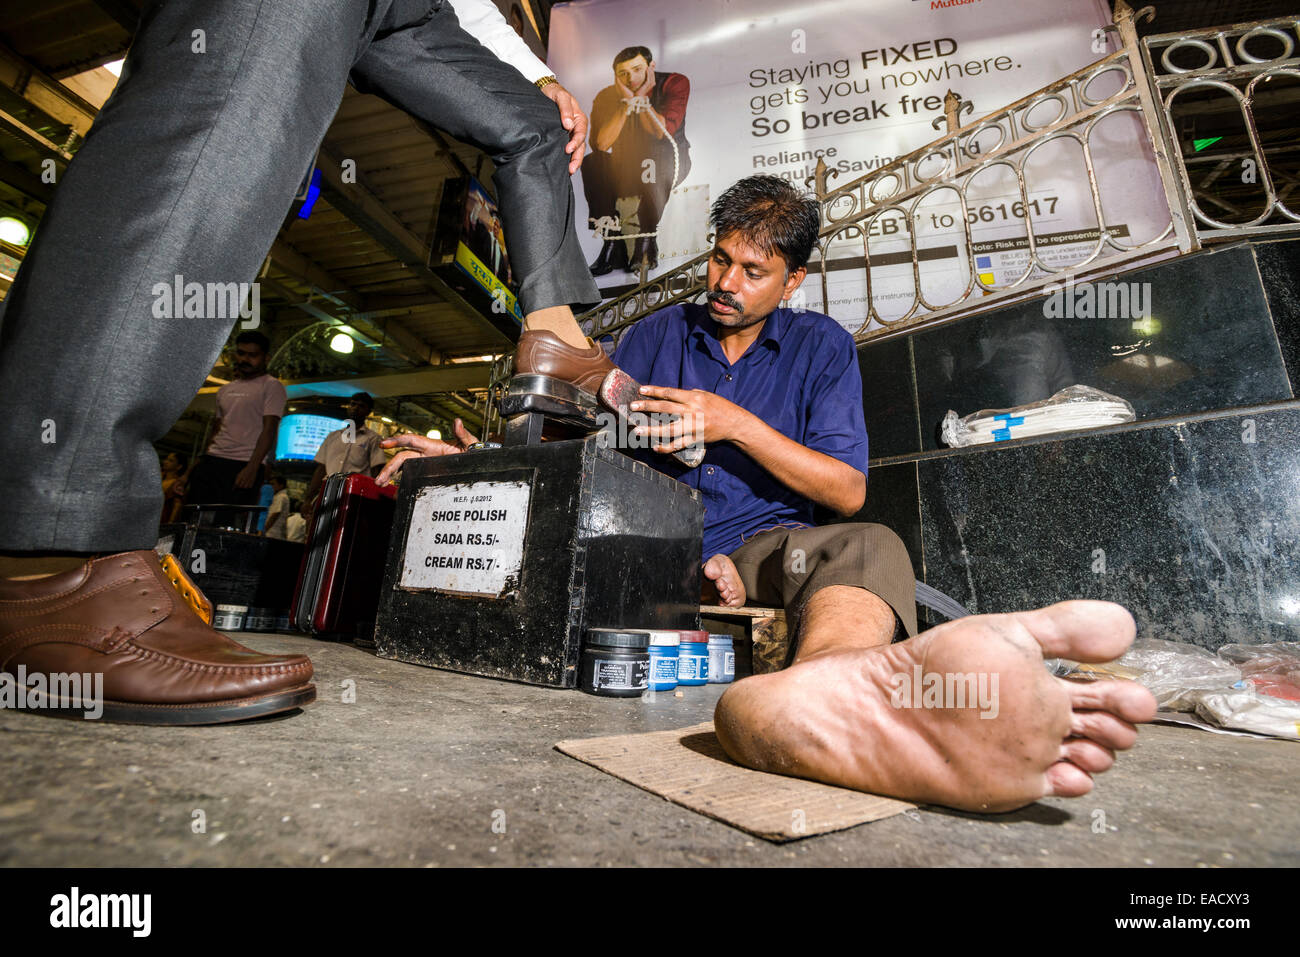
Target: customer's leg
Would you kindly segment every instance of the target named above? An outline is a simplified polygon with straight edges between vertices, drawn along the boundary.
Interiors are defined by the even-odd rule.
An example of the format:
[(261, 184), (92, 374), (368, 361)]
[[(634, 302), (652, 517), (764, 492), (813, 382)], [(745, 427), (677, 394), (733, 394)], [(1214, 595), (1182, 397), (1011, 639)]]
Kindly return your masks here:
[[(12, 675), (97, 674), (104, 719), (157, 724), (204, 724), (235, 721), (299, 708), (315, 698), (307, 656), (258, 654), (213, 630), (182, 600), (184, 569), (164, 572), (153, 552), (161, 493), (158, 462), (151, 443), (170, 428), (211, 369), (236, 315), (165, 318), (176, 284), (237, 284), (252, 281), (334, 112), (364, 36), (366, 6), (346, 0), (285, 4), (254, 0), (171, 0), (148, 5), (120, 83), (64, 177), (5, 305), (0, 337), (0, 390), (11, 402), (0, 422), (0, 446), (10, 453), (0, 490), (0, 671)], [(48, 552), (114, 554), (57, 568)]]
[(508, 253), (521, 284), (520, 299), (526, 315), (525, 330), (547, 330), (574, 347), (587, 343), (574, 320), (571, 305), (594, 305), (601, 300), (577, 240), (573, 191), (568, 172), (567, 131), (562, 127), (556, 106), (513, 67), (501, 61), (461, 28), (449, 3), (444, 4), (428, 20), (385, 34), (371, 45), (352, 74), (357, 87), (379, 94), (413, 115), (485, 150), (497, 165), (493, 177), (502, 211)]
[(150, 3), (115, 92), (101, 112), (84, 146), (66, 171), (6, 301), (0, 336), (0, 392), (6, 396), (7, 414), (0, 418), (0, 445), (9, 455), (0, 483), (0, 550), (12, 553), (48, 550), (114, 552), (153, 544), (161, 496), (158, 463), (151, 443), (170, 428), (201, 385), (233, 327), (232, 318), (159, 318), (161, 299), (177, 282), (247, 283), (254, 279), (338, 103), (364, 31), (365, 5), (343, 0), (282, 4), (251, 0)]

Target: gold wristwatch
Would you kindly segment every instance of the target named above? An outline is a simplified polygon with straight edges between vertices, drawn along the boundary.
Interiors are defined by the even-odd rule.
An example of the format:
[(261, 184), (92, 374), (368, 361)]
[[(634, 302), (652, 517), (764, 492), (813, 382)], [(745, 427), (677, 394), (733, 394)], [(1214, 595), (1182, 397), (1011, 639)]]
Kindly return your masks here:
[(559, 82), (555, 75), (547, 75), (535, 81), (535, 84), (540, 90), (551, 84)]

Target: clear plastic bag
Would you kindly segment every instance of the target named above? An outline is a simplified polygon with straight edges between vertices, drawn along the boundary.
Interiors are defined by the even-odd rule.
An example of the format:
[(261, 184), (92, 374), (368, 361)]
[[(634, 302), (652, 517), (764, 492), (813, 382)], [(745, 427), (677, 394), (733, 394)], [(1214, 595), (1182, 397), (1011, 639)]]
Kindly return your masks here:
[(1285, 642), (1255, 645), (1226, 645), (1219, 649), (1219, 655), (1238, 666), (1243, 674), (1243, 680), (1251, 685), (1258, 693), (1290, 701), (1300, 701), (1300, 646)]
[(1159, 639), (1140, 639), (1118, 660), (1101, 664), (1080, 664), (1064, 660), (1055, 661), (1057, 676), (1134, 679), (1152, 691), (1161, 711), (1193, 712), (1217, 727), (1300, 740), (1300, 680), (1296, 667), (1300, 665), (1300, 647), (1285, 643), (1225, 646), (1216, 654), (1194, 645)]
[(1221, 647), (1218, 652), (1220, 656), (1239, 666), (1244, 676), (1265, 672), (1279, 674), (1300, 681), (1300, 645), (1287, 642), (1278, 642), (1269, 644), (1251, 645), (1234, 644)]
[(1075, 384), (1061, 390), (1045, 400), (1007, 409), (985, 409), (960, 418), (951, 409), (944, 418), (941, 429), (941, 440), (950, 447), (963, 447), (1055, 432), (1098, 427), (1134, 421), (1135, 415), (1132, 405), (1125, 400), (1088, 386)]
[(1163, 710), (1190, 711), (1196, 708), (1199, 693), (1206, 691), (1227, 692), (1242, 679), (1242, 671), (1230, 662), (1198, 646), (1160, 639), (1147, 638), (1136, 641), (1115, 664), (1137, 673), (1136, 680), (1150, 690)]

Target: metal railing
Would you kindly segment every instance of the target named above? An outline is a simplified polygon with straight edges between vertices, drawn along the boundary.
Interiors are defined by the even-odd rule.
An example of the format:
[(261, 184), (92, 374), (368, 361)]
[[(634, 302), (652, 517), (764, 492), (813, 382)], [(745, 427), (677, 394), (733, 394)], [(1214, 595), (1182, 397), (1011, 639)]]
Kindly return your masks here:
[[(1275, 128), (1300, 112), (1290, 81), (1300, 82), (1300, 19), (1294, 18), (1139, 38), (1137, 24), (1155, 15), (1150, 6), (1135, 12), (1122, 0), (1117, 0), (1111, 30), (1120, 49), (993, 113), (960, 126), (959, 117), (973, 107), (951, 92), (945, 100), (945, 133), (927, 145), (843, 185), (829, 187), (839, 173), (820, 160), (810, 186), (821, 204), (823, 223), (810, 272), (821, 276), (804, 285), (820, 288), (821, 307), (843, 321), (844, 308), (828, 309), (831, 273), (861, 275), (866, 303), (854, 336), (859, 343), (895, 336), (1035, 297), (1050, 283), (1084, 280), (1138, 264), (1195, 252), (1206, 242), (1300, 229), (1290, 198), (1300, 183), (1300, 169), (1286, 167), (1300, 150), (1293, 132)], [(1094, 163), (1093, 140), (1100, 125), (1119, 114), (1140, 125), (1156, 171), (1166, 220), (1142, 240), (1108, 220), (1106, 202), (1120, 177)], [(673, 303), (694, 299), (705, 290), (708, 253), (665, 272), (578, 317), (591, 337), (614, 339), (643, 316)], [(1043, 229), (1047, 219), (1031, 190), (1026, 167), (1039, 151), (1057, 142), (1079, 153), (1093, 223), (1054, 234)], [(1003, 216), (1023, 227), (1017, 236), (993, 244), (976, 238), (973, 227), (986, 210), (979, 202), (979, 180), (995, 173), (1008, 177), (1018, 198), (1000, 207)], [(1217, 153), (1180, 132), (1195, 112), (1221, 114), (1238, 109), (1246, 150), (1232, 136)], [(941, 198), (956, 213), (941, 256), (935, 256), (935, 233), (922, 229), (919, 215)], [(1019, 272), (992, 280), (977, 260), (992, 248), (1014, 248), (1024, 256)], [(898, 289), (900, 267), (911, 272), (912, 299), (883, 308), (881, 270), (892, 268), (891, 289)], [(1219, 189), (1230, 173), (1257, 187), (1258, 205), (1242, 209), (1242, 197)], [(494, 369), (493, 389), (501, 389), (511, 370), (508, 356)], [(861, 255), (833, 255), (847, 237), (861, 240)], [(948, 271), (948, 294), (936, 295), (936, 272)], [(1066, 243), (1075, 250), (1067, 263), (1050, 253)], [(1258, 120), (1261, 107), (1271, 114), (1267, 141)], [(954, 260), (961, 270), (955, 287), (950, 284)]]
[[(1130, 263), (1190, 252), (1199, 246), (1174, 175), (1170, 152), (1161, 137), (1155, 90), (1142, 66), (1136, 23), (1147, 11), (1137, 14), (1120, 1), (1112, 27), (1119, 35), (1121, 49), (983, 118), (958, 127), (950, 98), (947, 134), (916, 151), (843, 186), (825, 190), (820, 169), (817, 186), (825, 223), (820, 242), (822, 307), (829, 302), (829, 275), (838, 266), (858, 266), (864, 278), (866, 309), (854, 336), (860, 342), (887, 337), (1029, 298), (1051, 282), (1109, 272)], [(1107, 219), (1107, 193), (1094, 158), (1093, 141), (1102, 123), (1120, 113), (1139, 119), (1160, 178), (1167, 218), (1162, 230), (1145, 240), (1132, 242)], [(1049, 234), (1044, 227), (1048, 215), (1031, 190), (1028, 166), (1040, 151), (1057, 142), (1078, 150), (1093, 222), (1078, 221), (1073, 229)], [(956, 209), (947, 219), (960, 228), (958, 235), (929, 233), (927, 239), (947, 242), (960, 267), (956, 288), (935, 282), (936, 274), (952, 272), (951, 256), (928, 258), (922, 242), (922, 211), (941, 205)], [(911, 302), (884, 302), (880, 293), (880, 273), (901, 259), (911, 268)], [(995, 241), (977, 239), (973, 226), (994, 208), (1023, 228), (1017, 235)], [(979, 256), (1003, 249), (1023, 251), (1023, 260), (1010, 274), (995, 278), (978, 264)], [(981, 205), (984, 182), (995, 174), (1010, 178), (1014, 184), (1011, 204)], [(861, 263), (831, 259), (831, 247), (841, 236), (862, 236)], [(895, 244), (884, 239), (889, 225), (907, 234), (907, 251), (878, 251)], [(1046, 253), (1073, 239), (1074, 253), (1066, 263), (1055, 261)], [(901, 285), (895, 271), (891, 288)]]
[[(1161, 133), (1173, 148), (1180, 185), (1202, 241), (1209, 241), (1296, 230), (1300, 214), (1287, 203), (1300, 185), (1296, 157), (1300, 150), (1292, 125), (1300, 121), (1300, 107), (1295, 96), (1300, 89), (1300, 17), (1145, 38), (1143, 42), (1143, 63), (1161, 97)], [(1188, 141), (1178, 127), (1197, 115), (1214, 117), (1226, 136)], [(1244, 136), (1246, 149), (1202, 150), (1224, 139), (1239, 140)], [(1214, 188), (1225, 182), (1234, 182), (1234, 197)], [(1259, 128), (1259, 115), (1283, 128)], [(1203, 208), (1206, 202), (1217, 207), (1215, 216)], [(1225, 122), (1225, 114), (1239, 119), (1239, 124)], [(1265, 132), (1276, 134), (1266, 142)]]

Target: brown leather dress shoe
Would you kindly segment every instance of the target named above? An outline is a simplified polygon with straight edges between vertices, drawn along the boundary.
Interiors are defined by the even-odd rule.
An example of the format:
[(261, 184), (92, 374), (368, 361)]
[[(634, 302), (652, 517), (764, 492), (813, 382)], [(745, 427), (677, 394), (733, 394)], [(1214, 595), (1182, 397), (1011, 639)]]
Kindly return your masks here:
[[(46, 699), (26, 708), (64, 717), (80, 717), (91, 710), (87, 689), (98, 684), (103, 720), (153, 725), (190, 725), (232, 722), (294, 709), (315, 700), (312, 663), (303, 655), (265, 655), (249, 650), (206, 625), (173, 585), (154, 552), (143, 549), (95, 559), (71, 571), (35, 580), (0, 579), (0, 669), (7, 682), (45, 688)], [(58, 697), (55, 688), (68, 689), (71, 675), (81, 676), (82, 701)]]
[[(605, 406), (619, 415), (629, 430), (633, 427), (626, 419), (628, 409), (632, 402), (641, 398), (638, 383), (614, 364), (599, 345), (590, 341), (587, 349), (574, 348), (548, 331), (526, 331), (520, 335), (515, 358), (515, 372), (519, 375), (545, 375), (571, 383), (580, 389), (596, 396)], [(691, 468), (697, 467), (703, 459), (706, 451), (701, 443), (672, 453), (674, 458)]]
[(515, 373), (522, 375), (545, 375), (570, 383), (595, 396), (606, 376), (616, 368), (601, 346), (588, 340), (588, 349), (575, 348), (548, 331), (525, 331), (520, 335), (515, 358)]

